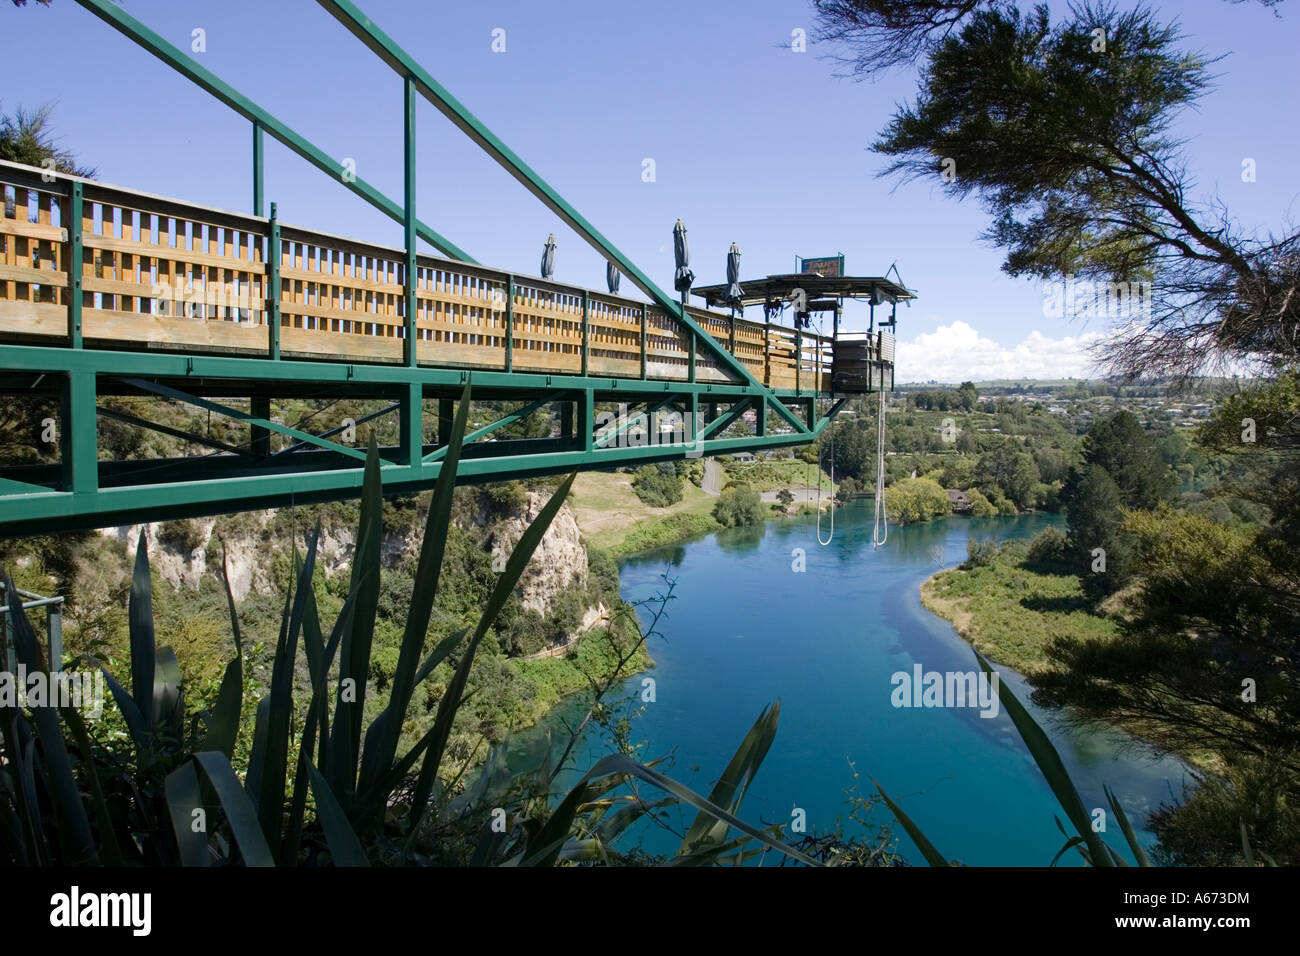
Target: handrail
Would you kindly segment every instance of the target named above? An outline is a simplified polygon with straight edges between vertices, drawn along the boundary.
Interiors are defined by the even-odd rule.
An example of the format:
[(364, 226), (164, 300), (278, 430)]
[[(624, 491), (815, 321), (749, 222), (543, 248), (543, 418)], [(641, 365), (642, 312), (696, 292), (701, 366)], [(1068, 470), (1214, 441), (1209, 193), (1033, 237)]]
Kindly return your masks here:
[[(283, 351), (313, 357), (389, 361), (407, 333), (399, 299), (405, 296), (406, 249), (69, 176), (20, 164), (0, 160), (0, 187), (23, 194), (24, 210), (2, 228), (46, 251), (31, 261), (11, 254), (0, 278), (0, 312), (13, 301), (32, 301), (0, 322), (0, 333), (66, 337), (69, 325), (57, 316), (72, 306), (69, 285), (75, 278), (74, 238), (85, 251), (82, 272), (84, 338), (136, 341), (135, 315), (224, 321), (203, 329), (182, 323), (150, 330), (155, 346), (193, 349), (262, 350), (276, 291)], [(676, 311), (646, 301), (421, 252), (416, 258), (416, 331), (421, 363), (505, 368), (505, 313), (510, 312), (514, 365), (576, 374), (580, 355), (595, 356), (591, 374), (640, 376), (641, 314), (646, 314), (645, 346), (652, 378), (676, 379), (702, 372), (708, 381), (728, 381), (726, 368), (693, 344)], [(684, 310), (705, 336), (767, 387), (827, 392), (833, 337), (690, 306)], [(185, 287), (184, 301), (159, 304), (158, 284)], [(73, 222), (72, 193), (80, 190), (81, 221)], [(278, 232), (278, 252), (266, 252)]]

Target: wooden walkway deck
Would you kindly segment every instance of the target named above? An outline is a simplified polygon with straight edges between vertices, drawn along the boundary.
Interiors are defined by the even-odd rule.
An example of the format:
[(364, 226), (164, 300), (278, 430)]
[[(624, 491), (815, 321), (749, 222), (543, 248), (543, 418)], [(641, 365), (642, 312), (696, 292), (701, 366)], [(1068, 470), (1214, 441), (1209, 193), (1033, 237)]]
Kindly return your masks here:
[[(86, 180), (79, 181), (80, 199), (71, 196), (68, 176), (45, 188), (32, 184), (31, 168), (0, 162), (5, 207), (0, 222), (0, 343), (246, 355), (363, 363), (402, 363), (404, 352), (405, 251), (294, 226), (266, 218), (220, 210)], [(669, 314), (655, 304), (422, 254), (415, 278), (417, 355), (420, 366), (592, 375), (672, 381), (731, 381), (730, 377)], [(830, 393), (832, 339), (690, 306), (689, 315), (772, 390)], [(68, 303), (79, 280), (82, 300), (80, 329), (71, 327)], [(74, 250), (68, 227), (79, 204), (81, 254)]]

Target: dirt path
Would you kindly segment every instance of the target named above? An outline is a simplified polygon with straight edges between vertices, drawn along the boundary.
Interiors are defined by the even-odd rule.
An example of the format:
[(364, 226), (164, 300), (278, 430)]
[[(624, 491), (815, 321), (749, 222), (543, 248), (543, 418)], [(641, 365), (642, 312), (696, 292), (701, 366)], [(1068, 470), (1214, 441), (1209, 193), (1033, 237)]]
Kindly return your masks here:
[(710, 495), (715, 496), (720, 495), (721, 487), (722, 468), (714, 458), (705, 458), (704, 463), (704, 472), (701, 484), (701, 490)]

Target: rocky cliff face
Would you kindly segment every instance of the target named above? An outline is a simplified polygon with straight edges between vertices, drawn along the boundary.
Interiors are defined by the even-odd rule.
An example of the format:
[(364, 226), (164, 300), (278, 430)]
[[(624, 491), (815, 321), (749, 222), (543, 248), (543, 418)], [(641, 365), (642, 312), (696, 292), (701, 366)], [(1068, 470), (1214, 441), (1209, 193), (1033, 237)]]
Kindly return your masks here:
[[(106, 529), (102, 533), (119, 541), (129, 562), (133, 557), (141, 530), (146, 530), (150, 546), (150, 562), (161, 578), (176, 588), (197, 588), (204, 575), (220, 575), (223, 537), (232, 591), (237, 602), (245, 599), (250, 593), (275, 591), (271, 573), (271, 549), (278, 546), (267, 530), (274, 512), (267, 511), (244, 516), (239, 533), (216, 534), (220, 519), (206, 518), (189, 521), (186, 542), (166, 535), (162, 524), (136, 525)], [(573, 588), (585, 589), (588, 581), (588, 557), (573, 513), (566, 504), (560, 509), (538, 547), (516, 590), (523, 606), (546, 616), (559, 595)], [(549, 498), (543, 493), (529, 492), (522, 507), (497, 518), (482, 512), (460, 522), (493, 553), (498, 569)], [(355, 528), (351, 526), (322, 526), (316, 561), (327, 576), (349, 572), (355, 545)], [(424, 521), (423, 514), (401, 527), (387, 527), (382, 547), (384, 566), (390, 566), (408, 555), (417, 555)], [(603, 606), (587, 610), (582, 629), (592, 627), (607, 612)]]

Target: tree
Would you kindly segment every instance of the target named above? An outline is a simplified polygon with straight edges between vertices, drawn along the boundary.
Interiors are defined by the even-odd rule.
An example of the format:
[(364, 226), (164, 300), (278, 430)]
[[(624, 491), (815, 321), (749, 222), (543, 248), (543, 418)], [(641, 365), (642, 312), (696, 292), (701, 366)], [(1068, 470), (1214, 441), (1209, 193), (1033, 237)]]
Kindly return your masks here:
[[(777, 492), (776, 497), (783, 510), (788, 511), (795, 498), (788, 488), (783, 487)], [(841, 484), (840, 489), (842, 494), (844, 492), (845, 484), (854, 481), (850, 478), (846, 478)]]
[(79, 166), (71, 152), (60, 148), (53, 138), (49, 123), (54, 104), (47, 103), (34, 110), (26, 110), (21, 107), (16, 108), (13, 114), (0, 114), (0, 159), (40, 167), (49, 159), (54, 160), (54, 169), (59, 172), (90, 178), (95, 175), (95, 169)]
[(640, 467), (636, 472), (631, 484), (634, 491), (642, 502), (652, 507), (667, 507), (682, 500), (683, 496), (683, 481), (672, 461), (656, 464), (648, 464)]
[(1019, 451), (1017, 445), (1010, 441), (1003, 441), (980, 456), (975, 469), (975, 481), (983, 488), (994, 487), (1021, 508), (1028, 508), (1033, 506), (1033, 487), (1040, 479), (1034, 460), (1029, 454)]
[[(1164, 462), (1158, 447), (1131, 412), (1121, 411), (1109, 418), (1097, 421), (1084, 436), (1082, 448), (1085, 465), (1096, 465), (1104, 469), (1118, 487), (1123, 505), (1132, 509), (1153, 509), (1161, 502), (1170, 499), (1176, 490), (1176, 477)], [(1067, 481), (1066, 501), (1070, 500), (1073, 493)]]
[(1124, 516), (1123, 499), (1119, 488), (1105, 469), (1096, 464), (1090, 464), (1084, 469), (1068, 507), (1068, 534), (1075, 570), (1079, 574), (1083, 591), (1091, 600), (1098, 601), (1121, 588), (1129, 578), (1126, 543), (1121, 532)]
[(971, 506), (970, 513), (972, 517), (989, 517), (999, 515), (999, 510), (978, 488), (970, 488), (967, 493)]
[(966, 381), (961, 383), (958, 389), (958, 400), (960, 408), (967, 412), (973, 412), (978, 401), (978, 391), (972, 382)]
[(951, 505), (946, 493), (934, 480), (927, 478), (908, 478), (900, 480), (889, 486), (885, 493), (886, 514), (890, 522), (900, 525), (908, 523), (928, 521), (949, 514)]
[(763, 522), (764, 516), (762, 509), (761, 496), (746, 483), (731, 481), (723, 488), (712, 510), (713, 517), (725, 527), (733, 527), (759, 524)]
[(985, 238), (1006, 251), (1003, 268), (1009, 275), (1097, 281), (1109, 292), (1148, 288), (1150, 319), (1111, 339), (1101, 353), (1114, 370), (1130, 377), (1161, 372), (1184, 377), (1233, 359), (1267, 363), (1280, 356), (1293, 361), (1300, 351), (1300, 233), (1263, 237), (1241, 234), (1222, 205), (1197, 206), (1173, 126), (1210, 86), (1213, 58), (1179, 48), (1184, 37), (1142, 5), (1122, 12), (1105, 3), (1080, 3), (1053, 27), (1045, 4), (1023, 14), (1013, 3), (886, 3), (834, 0), (816, 4), (822, 36), (847, 44), (862, 72), (924, 58), (917, 102), (900, 108), (872, 148), (894, 160), (882, 174), (929, 178), (940, 173), (956, 197), (978, 196), (994, 219)]

